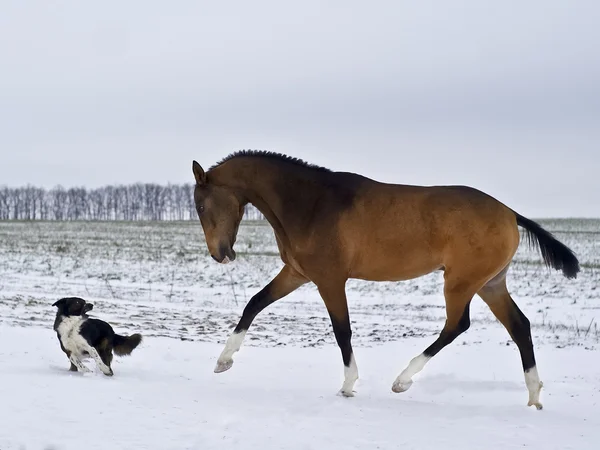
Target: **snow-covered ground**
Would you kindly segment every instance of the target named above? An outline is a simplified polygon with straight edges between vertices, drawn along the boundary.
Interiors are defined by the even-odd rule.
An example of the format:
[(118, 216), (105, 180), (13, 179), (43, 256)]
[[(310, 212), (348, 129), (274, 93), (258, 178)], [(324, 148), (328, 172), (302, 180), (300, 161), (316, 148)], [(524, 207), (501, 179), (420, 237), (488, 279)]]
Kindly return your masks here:
[[(371, 283), (352, 279), (347, 286), (353, 329), (353, 339), (360, 375), (356, 398), (346, 399), (335, 395), (342, 382), (342, 363), (324, 307), (314, 286), (307, 285), (264, 311), (256, 320), (231, 371), (216, 375), (211, 371), (225, 339), (237, 321), (246, 302), (279, 271), (280, 265), (271, 229), (263, 223), (243, 223), (238, 239), (236, 263), (222, 267), (208, 258), (199, 223), (80, 223), (0, 222), (0, 449), (131, 449), (288, 448), (574, 448), (597, 448), (600, 441), (600, 409), (597, 404), (600, 388), (600, 361), (598, 352), (600, 309), (600, 220), (563, 220), (542, 222), (579, 255), (583, 269), (577, 280), (567, 280), (541, 266), (539, 255), (522, 246), (509, 273), (509, 289), (532, 323), (540, 375), (546, 386), (542, 392), (543, 412), (526, 407), (527, 396), (516, 347), (480, 300), (473, 301), (471, 329), (431, 361), (406, 394), (392, 394), (391, 383), (407, 362), (434, 340), (444, 321), (441, 273), (402, 283)], [(51, 328), (55, 311), (50, 304), (65, 295), (79, 295), (95, 303), (94, 316), (110, 321), (120, 333), (141, 332), (147, 338), (131, 357), (116, 360), (114, 377), (72, 374)]]
[(391, 393), (391, 383), (406, 361), (430, 342), (426, 337), (355, 349), (361, 375), (356, 396), (349, 399), (334, 395), (341, 385), (342, 373), (338, 350), (332, 346), (317, 348), (285, 347), (275, 348), (243, 347), (231, 371), (217, 375), (211, 372), (221, 346), (213, 343), (191, 342), (152, 336), (129, 357), (115, 360), (113, 378), (98, 373), (82, 375), (67, 372), (68, 362), (58, 348), (55, 335), (48, 329), (0, 327), (0, 409), (1, 413), (0, 442), (1, 450), (142, 449), (155, 450), (264, 449), (506, 449), (516, 448), (597, 450), (600, 439), (600, 368), (597, 355), (581, 348), (557, 349), (552, 346), (540, 346), (538, 353), (540, 372), (546, 385), (541, 398), (546, 408), (541, 411), (526, 407), (527, 396), (515, 348), (504, 345), (456, 345), (439, 354), (418, 377), (410, 390), (402, 394)]

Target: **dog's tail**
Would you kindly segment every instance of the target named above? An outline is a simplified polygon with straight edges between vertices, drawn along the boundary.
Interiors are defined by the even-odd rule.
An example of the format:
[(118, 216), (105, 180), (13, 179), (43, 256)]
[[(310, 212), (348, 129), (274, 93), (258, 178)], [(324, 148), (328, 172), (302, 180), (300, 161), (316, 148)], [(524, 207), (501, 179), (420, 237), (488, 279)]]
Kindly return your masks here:
[(130, 336), (122, 336), (115, 333), (113, 340), (113, 350), (116, 355), (121, 356), (130, 355), (133, 350), (141, 343), (142, 339), (141, 334), (134, 334)]

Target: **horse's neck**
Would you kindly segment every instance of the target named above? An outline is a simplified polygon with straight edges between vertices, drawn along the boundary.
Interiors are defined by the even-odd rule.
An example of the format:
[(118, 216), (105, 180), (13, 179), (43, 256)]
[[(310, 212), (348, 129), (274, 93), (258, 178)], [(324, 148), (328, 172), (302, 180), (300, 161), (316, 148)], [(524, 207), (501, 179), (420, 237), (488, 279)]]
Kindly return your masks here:
[(245, 202), (251, 203), (262, 213), (272, 226), (277, 234), (283, 237), (297, 224), (286, 222), (287, 218), (296, 214), (289, 214), (288, 208), (299, 209), (310, 209), (305, 203), (314, 202), (315, 192), (308, 192), (292, 188), (297, 185), (309, 174), (303, 173), (312, 169), (298, 168), (284, 164), (278, 165), (262, 161), (257, 157), (255, 161), (249, 158), (242, 161), (231, 160), (224, 163), (222, 167), (215, 168), (214, 178), (220, 184), (225, 185), (236, 191), (239, 197)]

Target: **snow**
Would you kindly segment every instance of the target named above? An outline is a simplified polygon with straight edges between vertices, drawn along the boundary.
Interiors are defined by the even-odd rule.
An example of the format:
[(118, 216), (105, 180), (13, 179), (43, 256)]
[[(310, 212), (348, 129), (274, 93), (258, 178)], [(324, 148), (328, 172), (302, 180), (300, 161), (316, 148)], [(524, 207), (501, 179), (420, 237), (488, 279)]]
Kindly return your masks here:
[(507, 448), (596, 449), (600, 434), (600, 418), (598, 411), (600, 369), (596, 356), (581, 348), (559, 349), (543, 345), (537, 352), (545, 388), (542, 395), (545, 410), (526, 407), (527, 394), (515, 347), (503, 345), (470, 346), (458, 345), (447, 348), (429, 363), (408, 392), (392, 394), (390, 386), (400, 369), (430, 341), (426, 337), (355, 350), (361, 376), (353, 399), (335, 395), (342, 382), (342, 367), (336, 347), (310, 348), (289, 347), (279, 348), (242, 347), (230, 372), (215, 374), (211, 371), (222, 346), (216, 344), (150, 337), (129, 357), (115, 359), (112, 379), (97, 372), (85, 375), (68, 372), (68, 362), (50, 329), (0, 327), (0, 389), (2, 425), (0, 432), (0, 449), (190, 449), (236, 448), (249, 449), (412, 449), (496, 449)]
[[(518, 351), (506, 332), (478, 297), (471, 304), (471, 328), (429, 362), (406, 393), (394, 394), (391, 385), (407, 364), (434, 340), (445, 319), (441, 274), (436, 273), (403, 283), (372, 283), (351, 279), (347, 285), (355, 356), (360, 376), (353, 399), (336, 395), (343, 382), (343, 367), (325, 308), (314, 286), (308, 284), (258, 315), (230, 371), (213, 374), (216, 362), (247, 301), (281, 269), (271, 229), (260, 223), (243, 223), (238, 236), (236, 261), (226, 266), (215, 264), (207, 254), (199, 223), (88, 223), (0, 222), (0, 450), (185, 449), (237, 448), (246, 449), (469, 449), (518, 448), (569, 449), (597, 448), (600, 436), (600, 360), (598, 356), (600, 305), (600, 220), (562, 220), (542, 223), (578, 253), (584, 269), (575, 281), (542, 267), (539, 255), (522, 245), (508, 275), (509, 290), (531, 322), (539, 373), (544, 385), (541, 398), (545, 410), (526, 407), (528, 397)], [(130, 357), (115, 358), (113, 378), (104, 377), (89, 360), (93, 374), (68, 373), (69, 364), (52, 329), (55, 311), (51, 303), (66, 295), (78, 295), (95, 304), (92, 316), (109, 321), (120, 334), (141, 332), (146, 338)]]

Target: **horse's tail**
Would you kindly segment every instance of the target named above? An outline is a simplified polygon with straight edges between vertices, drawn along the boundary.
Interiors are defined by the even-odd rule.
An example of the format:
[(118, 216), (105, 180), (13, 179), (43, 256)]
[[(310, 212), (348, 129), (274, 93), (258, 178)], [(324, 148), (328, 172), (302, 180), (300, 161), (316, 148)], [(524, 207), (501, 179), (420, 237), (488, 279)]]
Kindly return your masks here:
[(517, 224), (526, 230), (528, 244), (539, 248), (546, 266), (562, 271), (565, 277), (570, 278), (576, 278), (577, 274), (580, 270), (579, 262), (572, 250), (562, 243), (557, 240), (551, 233), (542, 228), (539, 224), (516, 213)]

